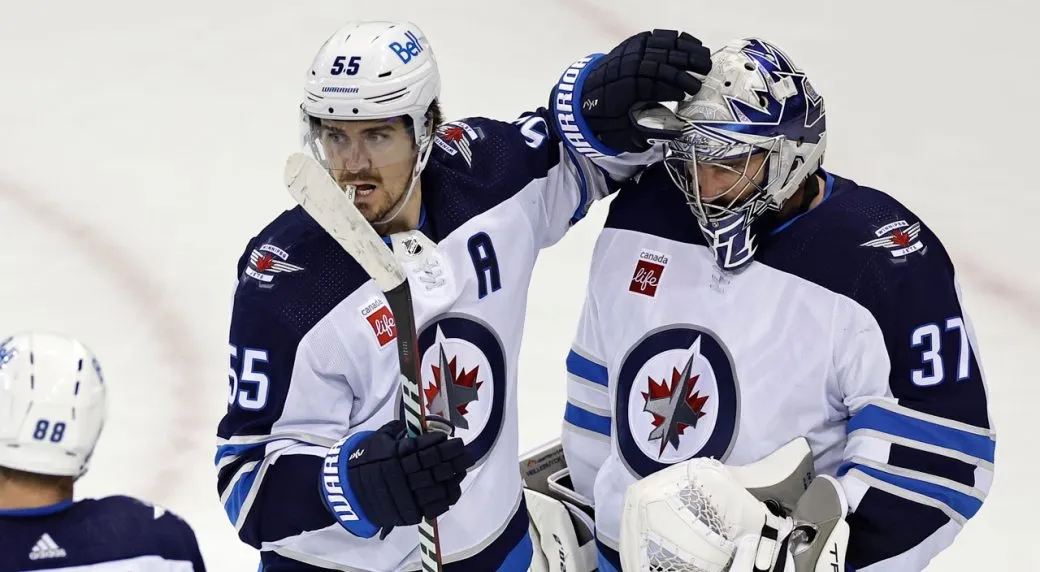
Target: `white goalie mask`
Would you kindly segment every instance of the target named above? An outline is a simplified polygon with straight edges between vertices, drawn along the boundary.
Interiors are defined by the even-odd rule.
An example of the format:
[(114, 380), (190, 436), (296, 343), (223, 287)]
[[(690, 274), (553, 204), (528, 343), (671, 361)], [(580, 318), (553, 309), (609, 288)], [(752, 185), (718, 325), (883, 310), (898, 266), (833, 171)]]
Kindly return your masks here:
[[(299, 108), (302, 146), (323, 165), (338, 182), (342, 171), (351, 169), (350, 160), (359, 159), (368, 167), (377, 168), (408, 162), (412, 164), (411, 177), (405, 195), (396, 209), (377, 222), (384, 223), (396, 217), (414, 190), (416, 182), (429, 157), (433, 141), (427, 113), (440, 93), (440, 77), (436, 59), (423, 31), (411, 22), (363, 21), (349, 23), (333, 34), (318, 51), (306, 75), (304, 100)], [(330, 122), (408, 120), (415, 146), (389, 145), (376, 134), (348, 137)]]
[(86, 471), (106, 419), (106, 393), (100, 366), (94, 354), (80, 342), (67, 336), (44, 333), (24, 333), (0, 341), (0, 466), (37, 474), (79, 477)]
[[(784, 204), (821, 165), (826, 144), (826, 132), (823, 100), (804, 75), (783, 52), (768, 42), (755, 38), (734, 41), (712, 54), (713, 67), (698, 94), (678, 104), (676, 115), (684, 124), (682, 136), (668, 144), (665, 161), (671, 178), (682, 191), (715, 255), (717, 265), (724, 270), (741, 270), (752, 260), (756, 247), (752, 224), (768, 211), (778, 212)], [(728, 188), (706, 197), (698, 172), (707, 168), (728, 172), (733, 182)]]

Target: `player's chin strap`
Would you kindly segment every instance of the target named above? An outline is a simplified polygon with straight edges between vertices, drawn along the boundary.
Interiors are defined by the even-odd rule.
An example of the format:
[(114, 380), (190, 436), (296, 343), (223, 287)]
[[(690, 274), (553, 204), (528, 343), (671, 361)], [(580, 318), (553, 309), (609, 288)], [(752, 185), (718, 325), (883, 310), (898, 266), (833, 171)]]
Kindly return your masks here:
[(621, 564), (624, 570), (667, 570), (677, 572), (829, 572), (843, 570), (849, 531), (845, 518), (849, 508), (839, 482), (828, 476), (811, 477), (812, 456), (805, 438), (799, 438), (758, 462), (745, 466), (726, 466), (713, 459), (695, 459), (669, 467), (642, 479), (627, 488), (623, 505), (620, 547)]
[(421, 173), (425, 166), (432, 151), (432, 136), (427, 136), (420, 144), (419, 152), (417, 155), (415, 164), (412, 171), (407, 189), (394, 210), (388, 215), (372, 223), (374, 225), (385, 225), (397, 218), (408, 203), (414, 192)]

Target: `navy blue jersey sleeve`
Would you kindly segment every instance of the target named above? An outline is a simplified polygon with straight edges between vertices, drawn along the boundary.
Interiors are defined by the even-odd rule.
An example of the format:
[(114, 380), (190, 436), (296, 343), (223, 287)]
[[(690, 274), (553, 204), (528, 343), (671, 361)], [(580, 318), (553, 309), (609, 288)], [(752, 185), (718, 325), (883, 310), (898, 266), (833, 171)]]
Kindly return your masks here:
[[(436, 189), (424, 195), (424, 202), (443, 219), (438, 221), (437, 234), (446, 235), (477, 214), (482, 214), (507, 201), (520, 205), (533, 230), (539, 247), (544, 247), (555, 242), (575, 223), (583, 218), (593, 202), (610, 194), (615, 188), (606, 172), (576, 152), (557, 135), (550, 121), (551, 113), (545, 108), (523, 114), (513, 123), (484, 118), (468, 118), (443, 124), (436, 133), (434, 154), (423, 176), (424, 189)], [(461, 192), (469, 193), (464, 197), (456, 197)]]
[[(220, 443), (215, 460), (218, 468), (217, 491), (229, 519), (236, 528), (241, 539), (255, 548), (307, 531), (323, 528), (334, 523), (332, 515), (325, 507), (317, 485), (322, 470), (323, 446), (329, 444), (322, 436), (303, 432), (278, 432), (275, 426), (285, 405), (291, 382), (295, 358), (301, 338), (268, 312), (252, 304), (237, 304), (233, 314), (229, 351), (231, 363), (229, 372), (230, 388), (228, 409), (217, 430)], [(245, 385), (261, 375), (266, 378), (267, 388)], [(301, 449), (310, 453), (286, 454)]]
[(977, 513), (988, 493), (993, 474), (995, 435), (989, 419), (987, 390), (979, 363), (974, 333), (960, 296), (953, 265), (938, 238), (911, 213), (891, 199), (874, 202), (873, 210), (887, 212), (853, 250), (865, 259), (851, 296), (861, 311), (851, 313), (839, 323), (840, 351), (836, 359), (850, 417), (847, 424), (848, 440), (843, 462), (838, 471), (851, 504), (848, 561), (853, 570), (920, 571), (953, 540), (966, 522)]
[(270, 549), (282, 540), (332, 525), (336, 523), (320, 492), (325, 454), (336, 441), (355, 432), (377, 428), (392, 416), (398, 366), (393, 342), (397, 333), (380, 317), (390, 313), (381, 292), (360, 267), (301, 210), (289, 211), (250, 242), (239, 265), (239, 281), (233, 305), (227, 354), (229, 360), (227, 410), (218, 427), (217, 491), (226, 512), (242, 540), (255, 547)]
[[(618, 185), (663, 156), (660, 147), (638, 154), (603, 154), (572, 102), (580, 85), (579, 76), (593, 60), (585, 57), (568, 68), (552, 91), (549, 106), (523, 113), (512, 123), (477, 117), (446, 123), (436, 133), (431, 164), (423, 174), (424, 188), (437, 188), (436, 197), (424, 197), (424, 201), (450, 202), (452, 207), (437, 209), (453, 220), (440, 222), (438, 233), (443, 236), (473, 216), (507, 200), (518, 200), (532, 222), (538, 247), (546, 247), (558, 241), (570, 227), (585, 216), (592, 203), (613, 193)], [(481, 196), (461, 201), (452, 198), (452, 188), (482, 189)], [(454, 208), (459, 205), (474, 212), (461, 212)]]

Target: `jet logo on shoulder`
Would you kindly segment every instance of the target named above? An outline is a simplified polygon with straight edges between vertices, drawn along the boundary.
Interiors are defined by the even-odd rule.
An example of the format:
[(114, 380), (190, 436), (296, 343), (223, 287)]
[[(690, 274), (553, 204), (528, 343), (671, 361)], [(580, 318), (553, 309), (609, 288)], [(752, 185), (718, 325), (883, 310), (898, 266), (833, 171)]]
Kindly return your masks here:
[(289, 253), (271, 244), (264, 244), (251, 251), (249, 263), (244, 271), (247, 276), (261, 282), (262, 286), (270, 287), (275, 275), (281, 273), (291, 273), (303, 270), (303, 267), (287, 263)]
[(891, 256), (896, 259), (904, 259), (908, 255), (919, 251), (924, 252), (925, 246), (919, 238), (922, 223), (918, 222), (911, 224), (902, 219), (894, 222), (886, 224), (875, 231), (876, 238), (861, 244), (860, 246), (888, 249)]

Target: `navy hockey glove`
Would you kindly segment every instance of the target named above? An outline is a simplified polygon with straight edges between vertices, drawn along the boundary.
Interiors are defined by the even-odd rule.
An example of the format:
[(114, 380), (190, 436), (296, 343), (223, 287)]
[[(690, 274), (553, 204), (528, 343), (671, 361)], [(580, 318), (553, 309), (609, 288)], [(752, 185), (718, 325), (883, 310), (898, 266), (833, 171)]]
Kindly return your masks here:
[(653, 30), (634, 35), (623, 41), (605, 56), (593, 61), (577, 94), (579, 103), (574, 111), (581, 114), (589, 129), (602, 145), (615, 152), (641, 152), (650, 149), (649, 139), (671, 139), (680, 135), (681, 129), (652, 129), (638, 124), (636, 113), (659, 102), (680, 101), (687, 95), (695, 95), (701, 87), (701, 81), (689, 72), (705, 76), (711, 71), (711, 53), (696, 37), (673, 30)]
[[(381, 527), (385, 536), (393, 527), (418, 524), (423, 518), (434, 518), (446, 512), (461, 496), (460, 484), (473, 462), (461, 439), (448, 437), (445, 433), (436, 431), (409, 438), (403, 421), (394, 420), (374, 432), (363, 432), (351, 436), (333, 448), (326, 456), (324, 486), (326, 503), (343, 526), (357, 536), (370, 537)], [(335, 495), (336, 487), (329, 487), (332, 470), (343, 494)]]

